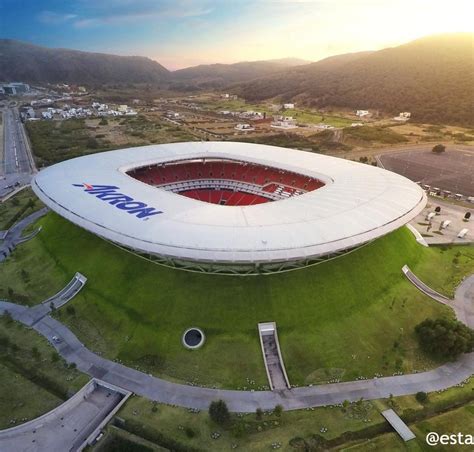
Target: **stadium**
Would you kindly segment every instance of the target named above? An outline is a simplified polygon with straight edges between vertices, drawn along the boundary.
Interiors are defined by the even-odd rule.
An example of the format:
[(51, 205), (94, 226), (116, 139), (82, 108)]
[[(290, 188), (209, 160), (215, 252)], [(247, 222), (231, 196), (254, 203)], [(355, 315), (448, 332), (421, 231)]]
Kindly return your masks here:
[(79, 226), (119, 246), (164, 265), (194, 271), (229, 274), (256, 274), (282, 272), (322, 262), (362, 246), (403, 226), (416, 216), (426, 205), (426, 195), (417, 185), (403, 177), (379, 168), (328, 156), (263, 145), (228, 142), (190, 142), (148, 146), (95, 154), (66, 161), (43, 170), (34, 179), (32, 186), (38, 197), (55, 212)]

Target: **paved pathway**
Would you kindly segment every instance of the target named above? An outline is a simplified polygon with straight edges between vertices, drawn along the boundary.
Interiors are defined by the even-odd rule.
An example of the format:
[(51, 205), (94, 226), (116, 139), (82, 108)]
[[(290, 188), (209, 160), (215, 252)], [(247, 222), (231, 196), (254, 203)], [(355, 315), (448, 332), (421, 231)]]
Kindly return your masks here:
[(436, 301), (440, 303), (445, 305), (452, 306), (453, 300), (439, 293), (431, 288), (418, 278), (410, 269), (406, 264), (402, 269), (402, 271), (409, 281), (422, 292)]
[[(448, 388), (462, 382), (474, 373), (474, 353), (465, 354), (456, 362), (448, 363), (428, 372), (366, 380), (311, 386), (278, 391), (243, 391), (212, 389), (174, 383), (154, 377), (103, 358), (86, 348), (69, 329), (58, 321), (43, 313), (38, 313), (32, 327), (50, 341), (66, 361), (75, 363), (79, 369), (87, 374), (145, 397), (163, 403), (206, 410), (212, 400), (224, 399), (230, 410), (237, 412), (254, 412), (257, 408), (272, 409), (279, 403), (287, 410), (342, 403), (344, 400), (355, 401), (361, 398), (368, 399), (387, 398), (391, 393), (395, 396), (414, 394), (419, 391), (431, 392)], [(453, 305), (457, 318), (474, 328), (474, 275), (471, 275), (458, 287)], [(0, 313), (7, 310), (18, 320), (22, 322), (31, 318), (31, 308), (0, 301)], [(52, 342), (52, 335), (61, 338), (61, 343)]]
[(15, 247), (19, 244), (24, 242), (34, 237), (39, 231), (39, 229), (28, 235), (29, 236), (22, 237), (23, 230), (43, 216), (47, 213), (49, 209), (45, 207), (31, 214), (18, 222), (8, 230), (4, 237), (3, 242), (0, 246), (0, 263), (4, 261), (11, 253)]

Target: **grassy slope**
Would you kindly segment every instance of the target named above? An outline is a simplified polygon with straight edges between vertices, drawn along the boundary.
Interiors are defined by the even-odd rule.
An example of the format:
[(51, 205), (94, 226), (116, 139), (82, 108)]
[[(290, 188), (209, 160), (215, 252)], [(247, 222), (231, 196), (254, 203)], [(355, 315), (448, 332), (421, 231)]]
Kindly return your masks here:
[[(16, 222), (27, 216), (33, 212), (43, 207), (43, 205), (30, 188), (25, 188), (14, 196), (10, 198), (5, 202), (0, 204), (0, 230), (5, 230), (11, 227)], [(31, 199), (34, 203), (33, 207), (26, 208), (26, 206)]]
[[(72, 369), (66, 369), (63, 360), (52, 362), (51, 357), (54, 349), (48, 344), (46, 340), (34, 331), (14, 322), (7, 322), (4, 318), (0, 318), (0, 335), (2, 342), (0, 349), (0, 429), (7, 428), (21, 423), (23, 418), (32, 419), (52, 409), (64, 401), (68, 392), (77, 390), (87, 382), (88, 377)], [(18, 348), (5, 347), (4, 342), (6, 336), (11, 344), (16, 344)], [(39, 355), (35, 358), (32, 353), (33, 346), (37, 348)], [(10, 420), (16, 420), (16, 424), (10, 424)]]
[[(259, 321), (276, 321), (290, 381), (298, 385), (326, 381), (333, 377), (351, 379), (360, 376), (372, 377), (375, 372), (390, 374), (397, 370), (412, 371), (436, 365), (419, 354), (412, 331), (414, 326), (425, 317), (449, 314), (449, 310), (429, 300), (409, 284), (401, 275), (401, 266), (407, 263), (436, 289), (450, 291), (463, 275), (474, 270), (474, 249), (465, 247), (449, 250), (425, 249), (416, 244), (407, 230), (402, 229), (345, 257), (311, 268), (281, 275), (242, 278), (194, 274), (163, 268), (135, 257), (74, 226), (55, 215), (51, 214), (40, 221), (45, 229), (37, 238), (19, 248), (0, 273), (0, 296), (5, 296), (5, 286), (10, 285), (19, 296), (38, 301), (57, 290), (71, 278), (75, 271), (83, 272), (89, 279), (86, 289), (71, 303), (76, 309), (76, 317), (69, 316), (62, 310), (62, 319), (93, 349), (159, 375), (202, 384), (241, 388), (248, 385), (246, 378), (255, 380), (255, 387), (266, 384), (256, 326)], [(206, 345), (198, 351), (185, 351), (180, 342), (182, 330), (192, 325), (203, 328), (207, 337)], [(27, 269), (31, 283), (19, 281), (20, 268)], [(459, 251), (459, 266), (452, 265), (452, 259)], [(448, 287), (442, 287), (447, 279), (454, 281)], [(400, 342), (400, 347), (393, 348), (394, 341)]]

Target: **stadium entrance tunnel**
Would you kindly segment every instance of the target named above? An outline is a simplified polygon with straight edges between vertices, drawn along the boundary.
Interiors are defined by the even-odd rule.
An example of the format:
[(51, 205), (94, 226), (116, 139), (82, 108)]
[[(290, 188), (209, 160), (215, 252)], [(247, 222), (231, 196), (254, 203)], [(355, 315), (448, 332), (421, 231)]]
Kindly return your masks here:
[(202, 330), (196, 327), (193, 327), (186, 330), (183, 334), (182, 338), (182, 342), (185, 347), (189, 349), (195, 349), (199, 348), (204, 344), (205, 340), (205, 336)]

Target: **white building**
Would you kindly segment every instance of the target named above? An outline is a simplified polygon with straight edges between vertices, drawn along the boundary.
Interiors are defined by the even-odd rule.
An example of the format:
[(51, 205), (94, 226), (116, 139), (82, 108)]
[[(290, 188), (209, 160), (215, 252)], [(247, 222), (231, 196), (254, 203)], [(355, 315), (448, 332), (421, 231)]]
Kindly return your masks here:
[(283, 108), (286, 109), (293, 109), (295, 108), (295, 104), (293, 103), (285, 103), (284, 105), (283, 103)]
[(356, 113), (357, 116), (360, 117), (365, 117), (370, 115), (369, 111), (367, 110), (357, 110)]
[(273, 128), (280, 129), (294, 129), (298, 127), (296, 123), (296, 120), (292, 117), (285, 117), (281, 116), (276, 118), (275, 119), (271, 124), (272, 129)]
[(411, 113), (409, 112), (401, 112), (400, 111), (399, 116), (393, 118), (394, 120), (399, 121), (408, 121), (411, 117)]

